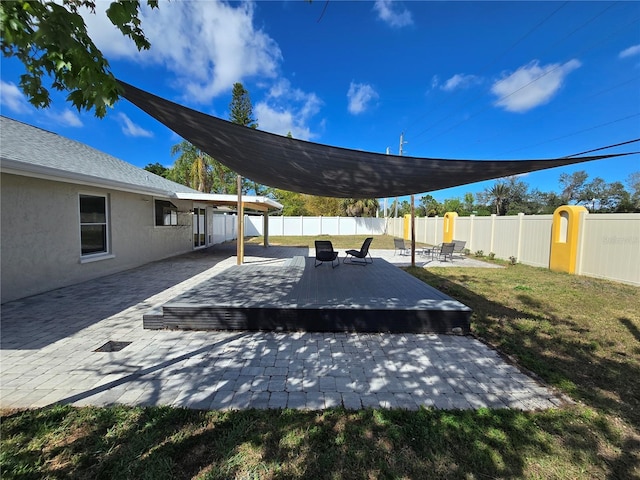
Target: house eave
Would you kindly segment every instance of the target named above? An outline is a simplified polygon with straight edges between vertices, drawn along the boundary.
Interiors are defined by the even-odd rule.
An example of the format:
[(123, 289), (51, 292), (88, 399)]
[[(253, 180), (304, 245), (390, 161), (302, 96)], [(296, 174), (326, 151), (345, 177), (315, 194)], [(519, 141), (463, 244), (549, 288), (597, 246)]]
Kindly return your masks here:
[(0, 158), (0, 172), (10, 174), (24, 176), (46, 180), (84, 185), (93, 187), (110, 189), (132, 193), (170, 198), (177, 198), (176, 193), (171, 191), (122, 182), (58, 169), (39, 165), (29, 164), (5, 158)]
[[(236, 195), (201, 193), (202, 192), (190, 193), (179, 192), (175, 194), (176, 198), (184, 200), (189, 200), (206, 203), (216, 206), (236, 207), (238, 198)], [(242, 200), (244, 207), (258, 211), (265, 212), (282, 210), (283, 205), (276, 201), (267, 197), (257, 196), (249, 196), (243, 195)]]

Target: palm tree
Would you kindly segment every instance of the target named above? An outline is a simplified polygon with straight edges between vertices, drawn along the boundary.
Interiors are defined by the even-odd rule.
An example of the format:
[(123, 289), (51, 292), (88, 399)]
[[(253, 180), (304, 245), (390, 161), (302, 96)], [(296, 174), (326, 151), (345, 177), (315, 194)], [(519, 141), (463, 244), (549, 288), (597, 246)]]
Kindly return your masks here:
[(202, 192), (210, 192), (212, 185), (212, 171), (214, 167), (215, 160), (211, 157), (189, 142), (183, 140), (178, 144), (171, 146), (171, 155), (179, 155), (169, 173), (169, 178), (174, 181), (181, 183)]
[(495, 201), (496, 211), (496, 215), (505, 215), (504, 207), (505, 201), (508, 197), (509, 193), (509, 188), (505, 183), (501, 182), (496, 182), (489, 192), (490, 197)]
[(343, 205), (346, 215), (356, 217), (368, 216), (370, 217), (374, 216), (379, 209), (379, 204), (377, 199), (358, 199), (348, 198), (343, 201)]

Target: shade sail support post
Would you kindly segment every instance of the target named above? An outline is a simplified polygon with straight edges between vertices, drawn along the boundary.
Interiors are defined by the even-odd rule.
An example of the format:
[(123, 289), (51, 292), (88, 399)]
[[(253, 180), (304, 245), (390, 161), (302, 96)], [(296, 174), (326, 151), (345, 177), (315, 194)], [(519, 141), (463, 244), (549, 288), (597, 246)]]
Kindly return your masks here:
[(238, 194), (237, 205), (238, 225), (237, 232), (238, 230), (237, 247), (237, 265), (242, 265), (244, 257), (244, 212), (242, 196), (242, 176), (237, 174), (237, 188)]
[[(410, 225), (411, 231), (411, 266), (415, 268), (415, 206), (415, 198), (413, 193), (410, 197), (411, 207), (411, 221)], [(404, 142), (404, 132), (402, 132), (400, 136), (399, 151), (399, 156), (403, 156), (403, 145), (408, 142)], [(396, 209), (397, 207), (397, 199), (396, 201)]]

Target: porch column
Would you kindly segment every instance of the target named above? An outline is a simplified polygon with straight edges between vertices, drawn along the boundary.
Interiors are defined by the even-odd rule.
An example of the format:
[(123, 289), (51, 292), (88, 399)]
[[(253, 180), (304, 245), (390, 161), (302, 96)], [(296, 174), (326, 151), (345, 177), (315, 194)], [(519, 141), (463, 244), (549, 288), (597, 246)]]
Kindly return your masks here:
[(264, 246), (265, 248), (269, 247), (269, 221), (268, 210), (263, 213), (263, 228)]

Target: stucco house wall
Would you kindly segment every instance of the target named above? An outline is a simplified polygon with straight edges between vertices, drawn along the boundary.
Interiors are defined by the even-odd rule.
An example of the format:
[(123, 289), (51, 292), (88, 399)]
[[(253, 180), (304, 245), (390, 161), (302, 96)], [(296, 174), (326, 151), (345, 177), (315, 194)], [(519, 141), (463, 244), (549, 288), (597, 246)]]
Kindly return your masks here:
[[(45, 130), (0, 115), (0, 299), (2, 303), (107, 275), (211, 245), (215, 242), (214, 209), (226, 208), (237, 203), (237, 196), (203, 193), (163, 178), (84, 144)], [(268, 198), (242, 196), (244, 205), (262, 212), (281, 209), (282, 205)], [(82, 202), (84, 212), (81, 219), (80, 208)], [(106, 246), (103, 234), (106, 229)]]
[[(155, 226), (154, 199), (158, 197), (2, 173), (1, 178), (0, 198), (2, 227), (0, 231), (1, 259), (1, 302), (5, 302), (53, 289), (110, 274), (160, 259), (191, 251), (193, 239), (190, 209), (193, 202), (170, 199), (178, 208), (178, 226)], [(79, 200), (79, 194), (107, 195), (109, 208), (109, 254), (98, 260), (88, 261), (81, 258)]]

